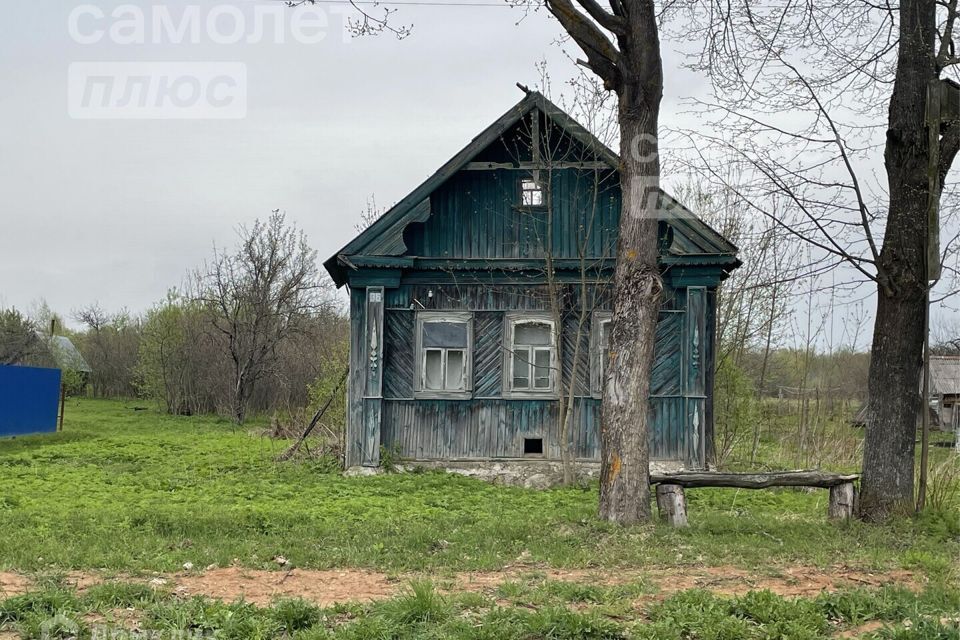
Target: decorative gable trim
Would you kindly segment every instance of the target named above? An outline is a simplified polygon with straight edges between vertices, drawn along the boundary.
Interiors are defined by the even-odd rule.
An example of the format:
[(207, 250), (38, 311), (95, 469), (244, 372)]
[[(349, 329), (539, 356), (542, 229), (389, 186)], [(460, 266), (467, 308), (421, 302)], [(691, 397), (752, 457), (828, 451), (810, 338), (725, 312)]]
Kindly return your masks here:
[[(338, 287), (346, 283), (348, 270), (358, 268), (350, 258), (362, 256), (366, 260), (378, 256), (403, 256), (408, 250), (404, 238), (404, 232), (411, 223), (424, 222), (431, 216), (430, 196), (457, 172), (490, 164), (473, 162), (476, 156), (493, 143), (533, 110), (539, 110), (573, 139), (595, 154), (597, 161), (578, 163), (584, 165), (608, 167), (615, 171), (619, 169), (619, 156), (566, 113), (538, 92), (528, 91), (526, 96), (483, 131), (436, 172), (323, 264)], [(740, 265), (736, 258), (737, 248), (689, 210), (666, 193), (661, 191), (661, 203), (665, 220), (678, 232), (668, 250), (675, 262), (682, 262), (689, 256), (716, 256), (719, 262)]]

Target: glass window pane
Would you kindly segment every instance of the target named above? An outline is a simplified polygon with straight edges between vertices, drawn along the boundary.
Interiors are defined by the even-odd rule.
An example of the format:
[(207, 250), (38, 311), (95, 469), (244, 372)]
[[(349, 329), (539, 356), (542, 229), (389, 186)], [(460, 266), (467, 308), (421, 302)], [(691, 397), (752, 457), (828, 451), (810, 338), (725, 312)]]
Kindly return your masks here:
[(460, 390), (464, 388), (464, 352), (460, 350), (449, 350), (447, 354), (446, 385), (446, 390)]
[(539, 206), (543, 204), (543, 192), (541, 187), (533, 180), (526, 179), (521, 182), (522, 205), (527, 206)]
[(534, 384), (535, 388), (543, 389), (550, 387), (550, 350), (544, 349), (539, 349), (535, 351), (534, 366)]
[(515, 325), (514, 340), (515, 345), (550, 345), (550, 325), (545, 323), (523, 323)]
[(529, 360), (530, 355), (528, 350), (514, 350), (513, 361), (513, 389), (525, 389), (529, 388), (530, 365)]
[(423, 322), (422, 346), (426, 348), (430, 347), (445, 348), (467, 348), (467, 327), (466, 323), (460, 322)]
[(431, 390), (439, 390), (443, 389), (442, 356), (442, 350), (426, 350), (425, 363), (424, 388)]
[(601, 322), (600, 329), (600, 345), (603, 350), (608, 350), (610, 342), (610, 331), (612, 324), (610, 320), (606, 320)]

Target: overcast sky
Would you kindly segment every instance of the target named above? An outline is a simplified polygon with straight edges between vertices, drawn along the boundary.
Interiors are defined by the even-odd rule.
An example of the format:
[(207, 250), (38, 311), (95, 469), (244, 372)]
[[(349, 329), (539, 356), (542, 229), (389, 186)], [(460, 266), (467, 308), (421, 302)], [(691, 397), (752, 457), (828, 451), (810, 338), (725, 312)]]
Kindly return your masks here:
[[(546, 59), (557, 93), (575, 68), (557, 42), (562, 30), (543, 10), (528, 15), (500, 0), (436, 0), (398, 7), (392, 25), (413, 24), (413, 34), (401, 41), (391, 36), (351, 38), (344, 29), (346, 17), (357, 14), (341, 0), (325, 0), (303, 16), (273, 0), (118, 2), (41, 1), (6, 3), (0, 35), (0, 305), (28, 309), (42, 298), (63, 315), (93, 301), (112, 311), (125, 307), (136, 313), (147, 309), (211, 254), (212, 247), (233, 245), (237, 228), (280, 208), (303, 229), (323, 260), (349, 240), (371, 194), (383, 209), (404, 196), (522, 96), (515, 83), (538, 84), (537, 62)], [(136, 100), (125, 102), (124, 80), (118, 79), (109, 100), (79, 100), (77, 76), (116, 73), (117, 63), (126, 63), (129, 74), (174, 77), (202, 67), (202, 81), (210, 81), (209, 67), (241, 75), (230, 108), (201, 110), (202, 119), (170, 119), (184, 110), (160, 109), (160, 119), (134, 119), (148, 114)], [(677, 43), (666, 41), (663, 48), (666, 83), (661, 126), (696, 125), (697, 119), (682, 114), (686, 100), (709, 96), (707, 80), (683, 68)], [(199, 33), (175, 31), (193, 12)]]
[[(527, 15), (504, 6), (456, 7), (406, 6), (393, 18), (394, 24), (413, 23), (413, 35), (401, 41), (391, 36), (352, 39), (343, 32), (345, 6), (321, 5), (330, 26), (320, 43), (300, 43), (287, 16), (282, 43), (275, 41), (270, 14), (262, 42), (227, 44), (233, 28), (226, 15), (211, 34), (205, 21), (218, 5), (206, 2), (200, 11), (202, 27), (199, 42), (154, 41), (151, 17), (156, 6), (179, 22), (187, 3), (135, 3), (145, 13), (145, 44), (128, 44), (110, 34), (130, 14), (110, 15), (120, 4), (45, 1), (7, 3), (0, 33), (0, 192), (4, 195), (0, 233), (0, 303), (26, 309), (41, 297), (62, 314), (95, 300), (108, 309), (144, 310), (210, 254), (213, 244), (230, 245), (237, 227), (279, 208), (304, 229), (323, 259), (349, 240), (371, 193), (382, 207), (400, 199), (522, 96), (515, 83), (537, 84), (536, 61), (546, 59), (555, 78), (569, 77), (572, 65), (555, 43), (560, 27), (543, 12)], [(247, 66), (246, 116), (238, 119), (76, 119), (68, 107), (68, 74), (71, 64), (93, 62), (237, 62)], [(678, 59), (667, 53), (667, 121), (677, 98), (704, 87), (693, 77), (680, 78)], [(269, 2), (236, 2), (246, 19), (244, 34), (256, 40), (256, 5), (269, 6)], [(95, 38), (99, 29), (107, 32), (92, 45), (76, 41)]]

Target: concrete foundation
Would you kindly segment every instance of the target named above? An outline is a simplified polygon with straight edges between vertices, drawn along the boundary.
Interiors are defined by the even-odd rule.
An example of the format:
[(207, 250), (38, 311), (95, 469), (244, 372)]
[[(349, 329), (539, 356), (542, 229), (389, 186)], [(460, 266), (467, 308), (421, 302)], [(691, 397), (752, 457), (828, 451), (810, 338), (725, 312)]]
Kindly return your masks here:
[[(480, 479), (497, 484), (535, 489), (545, 489), (560, 485), (563, 478), (562, 462), (547, 460), (525, 460), (511, 459), (507, 460), (464, 461), (424, 461), (406, 462), (397, 467), (397, 471), (410, 472), (416, 469), (439, 470)], [(586, 483), (600, 475), (600, 462), (578, 461), (575, 466), (577, 483)], [(650, 465), (651, 473), (670, 473), (685, 470), (683, 463), (672, 461), (652, 461)], [(355, 466), (349, 468), (343, 473), (347, 476), (373, 475), (383, 471), (377, 468)]]

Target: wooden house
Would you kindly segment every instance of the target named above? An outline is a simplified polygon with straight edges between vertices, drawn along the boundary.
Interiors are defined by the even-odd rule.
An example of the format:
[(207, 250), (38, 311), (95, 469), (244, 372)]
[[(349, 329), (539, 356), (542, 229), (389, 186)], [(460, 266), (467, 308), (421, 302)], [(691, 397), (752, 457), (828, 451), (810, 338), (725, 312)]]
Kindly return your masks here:
[[(598, 462), (601, 394), (620, 208), (618, 156), (540, 93), (532, 92), (481, 133), (435, 173), (324, 263), (337, 286), (349, 286), (351, 331), (346, 450), (346, 467), (376, 467), (383, 447), (407, 461), (440, 465), (540, 460)], [(667, 466), (701, 468), (711, 457), (716, 290), (720, 282), (739, 264), (735, 246), (670, 197), (661, 193), (660, 248), (665, 291), (658, 329), (652, 389), (651, 458)]]

